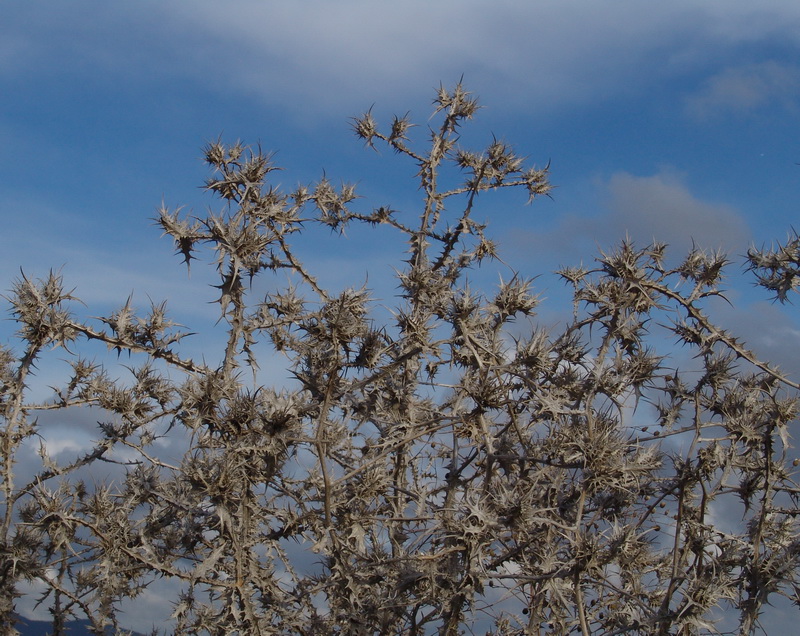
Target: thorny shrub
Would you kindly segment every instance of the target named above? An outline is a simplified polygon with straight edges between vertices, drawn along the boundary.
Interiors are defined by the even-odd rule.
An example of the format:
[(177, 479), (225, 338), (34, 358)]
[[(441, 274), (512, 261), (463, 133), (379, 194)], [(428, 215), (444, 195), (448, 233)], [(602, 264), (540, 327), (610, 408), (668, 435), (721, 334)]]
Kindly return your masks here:
[[(354, 132), (369, 146), (385, 145), (416, 164), (423, 202), (417, 218), (383, 207), (364, 213), (353, 210), (354, 188), (325, 181), (285, 193), (267, 182), (275, 166), (259, 149), (213, 142), (204, 151), (213, 173), (205, 188), (222, 200), (221, 210), (202, 217), (162, 208), (157, 220), (187, 265), (210, 245), (219, 277), (219, 306), (227, 340), (219, 365), (209, 366), (181, 356), (182, 333), (159, 304), (138, 316), (129, 303), (97, 323), (78, 321), (60, 277), (18, 281), (8, 297), (22, 347), (0, 349), (3, 484), (0, 535), (0, 618), (5, 633), (13, 633), (15, 596), (23, 580), (43, 585), (57, 635), (71, 616), (89, 619), (95, 633), (117, 629), (119, 602), (139, 595), (156, 577), (171, 580), (176, 590), (172, 628), (176, 634), (456, 634), (473, 629), (489, 634), (689, 634), (715, 630), (714, 619), (736, 611), (742, 633), (752, 633), (773, 594), (797, 599), (798, 530), (797, 496), (788, 431), (796, 416), (798, 386), (710, 321), (707, 300), (719, 295), (726, 256), (694, 249), (678, 267), (666, 268), (663, 244), (640, 249), (627, 242), (597, 259), (596, 266), (559, 272), (574, 287), (575, 317), (559, 330), (536, 327), (532, 282), (516, 275), (503, 280), (494, 294), (471, 291), (465, 274), (497, 254), (473, 210), (481, 192), (522, 187), (531, 199), (549, 193), (547, 169), (528, 168), (508, 145), (496, 139), (481, 153), (459, 147), (459, 127), (477, 113), (477, 101), (459, 85), (435, 96), (435, 121), (425, 150), (416, 149), (408, 117), (396, 117), (386, 133), (369, 112), (353, 121)], [(401, 295), (391, 320), (376, 325), (369, 291), (353, 288), (334, 294), (325, 290), (291, 247), (311, 221), (340, 232), (353, 223), (391, 226), (408, 240), (407, 258), (396, 274)], [(65, 465), (42, 452), (40, 473), (26, 484), (14, 480), (19, 449), (37, 435), (37, 412), (88, 406), (106, 411), (95, 446)], [(26, 402), (26, 386), (43, 351), (61, 346), (73, 369), (49, 402)], [(797, 239), (776, 253), (750, 252), (760, 282), (784, 300), (797, 272)], [(281, 390), (256, 385), (256, 344), (261, 341), (286, 356), (296, 383)], [(113, 380), (104, 368), (73, 353), (86, 340), (98, 341), (135, 359), (130, 383)], [(120, 447), (129, 455), (121, 480), (87, 485), (72, 474), (97, 461), (118, 461)], [(191, 441), (180, 463), (161, 460), (153, 440), (182, 430)], [(697, 361), (682, 371), (660, 348), (671, 338)], [(274, 290), (255, 300), (251, 282), (275, 273)], [(456, 170), (460, 184), (447, 190), (439, 184)]]

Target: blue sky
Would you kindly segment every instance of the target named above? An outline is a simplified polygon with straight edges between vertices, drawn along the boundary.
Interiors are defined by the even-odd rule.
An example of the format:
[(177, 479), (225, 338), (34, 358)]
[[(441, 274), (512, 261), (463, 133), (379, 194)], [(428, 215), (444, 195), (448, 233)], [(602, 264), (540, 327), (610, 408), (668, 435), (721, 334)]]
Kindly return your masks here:
[[(782, 239), (793, 224), (800, 184), (800, 145), (794, 140), (800, 113), (800, 6), (790, 1), (739, 2), (675, 1), (660, 6), (639, 2), (506, 2), (216, 2), (52, 3), (45, 9), (15, 2), (6, 7), (0, 31), (0, 137), (3, 287), (23, 268), (31, 276), (58, 267), (90, 307), (118, 305), (133, 290), (137, 299), (169, 297), (172, 305), (185, 308), (203, 289), (198, 280), (190, 284), (150, 219), (159, 203), (200, 208), (213, 203), (198, 188), (207, 174), (199, 159), (201, 146), (210, 139), (243, 140), (276, 152), (279, 184), (290, 187), (322, 176), (358, 183), (364, 209), (387, 204), (413, 213), (418, 197), (411, 178), (414, 167), (366, 150), (353, 136), (347, 119), (371, 107), (379, 120), (409, 111), (417, 123), (426, 124), (435, 87), (463, 80), (485, 106), (464, 141), (480, 147), (497, 134), (539, 166), (551, 161), (554, 195), (525, 208), (523, 195), (485, 197), (485, 213), (509, 263), (530, 276), (588, 259), (628, 233), (643, 245), (655, 237), (672, 245), (676, 258), (694, 242), (743, 255), (749, 244)], [(323, 270), (341, 273), (341, 285), (354, 275), (376, 279), (387, 256), (372, 239), (370, 247), (336, 244)]]
[[(800, 175), (800, 4), (793, 0), (564, 1), (496, 0), (281, 2), (145, 1), (118, 3), (77, 1), (66, 3), (5, 3), (0, 29), (0, 267), (0, 287), (7, 290), (22, 268), (31, 277), (58, 268), (94, 316), (121, 305), (132, 291), (136, 305), (166, 298), (188, 327), (214, 323), (216, 308), (199, 264), (188, 280), (168, 241), (150, 221), (160, 203), (198, 208), (216, 204), (198, 188), (207, 174), (199, 159), (204, 142), (217, 138), (262, 144), (284, 169), (275, 180), (288, 188), (321, 177), (357, 183), (364, 211), (383, 204), (415, 215), (419, 195), (411, 178), (415, 169), (387, 152), (369, 152), (352, 134), (348, 119), (370, 108), (380, 122), (409, 110), (423, 138), (435, 87), (463, 80), (485, 107), (465, 134), (464, 143), (479, 148), (497, 135), (540, 166), (550, 162), (554, 193), (526, 207), (524, 193), (485, 196), (481, 208), (508, 264), (531, 277), (590, 258), (628, 234), (643, 246), (654, 238), (671, 244), (676, 259), (693, 244), (729, 250), (734, 262), (730, 296), (737, 310), (720, 306), (718, 316), (761, 354), (800, 375), (796, 354), (800, 330), (794, 309), (775, 306), (745, 278), (739, 264), (749, 245), (781, 240), (796, 222)], [(373, 234), (363, 243), (357, 232), (344, 242), (317, 232), (302, 246), (329, 285), (382, 284), (402, 256), (400, 247)], [(556, 321), (564, 308), (565, 291), (549, 277), (541, 276), (542, 320)], [(5, 338), (13, 325), (3, 324), (0, 332)]]

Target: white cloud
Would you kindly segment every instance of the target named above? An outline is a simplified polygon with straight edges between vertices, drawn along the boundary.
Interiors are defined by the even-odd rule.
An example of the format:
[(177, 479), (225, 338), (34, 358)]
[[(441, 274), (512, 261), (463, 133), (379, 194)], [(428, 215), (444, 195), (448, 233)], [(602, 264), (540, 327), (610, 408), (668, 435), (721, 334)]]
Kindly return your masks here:
[(779, 304), (766, 302), (767, 292), (759, 290), (755, 295), (763, 300), (747, 305), (738, 298), (732, 298), (733, 306), (721, 301), (715, 302), (710, 311), (721, 326), (742, 339), (746, 346), (758, 357), (777, 367), (795, 381), (800, 380), (800, 362), (796, 354), (800, 346), (800, 333), (798, 329), (795, 310), (784, 307)]
[[(797, 45), (800, 4), (786, 0), (766, 0), (762, 2), (678, 0), (656, 6), (628, 0), (612, 3), (581, 1), (566, 3), (502, 0), (490, 4), (476, 0), (388, 3), (360, 0), (269, 3), (253, 0), (223, 3), (201, 0), (191, 3), (109, 5), (98, 11), (94, 3), (75, 3), (32, 16), (26, 9), (14, 8), (0, 33), (10, 35), (15, 22), (25, 22), (25, 41), (13, 48), (26, 53), (5, 56), (5, 72), (21, 72), (48, 59), (54, 67), (70, 63), (69, 73), (90, 73), (97, 68), (131, 74), (192, 78), (206, 90), (223, 92), (278, 105), (300, 118), (307, 114), (335, 116), (378, 102), (382, 104), (410, 104), (429, 97), (430, 89), (440, 81), (452, 84), (463, 72), (469, 86), (509, 108), (535, 113), (569, 104), (601, 101), (610, 95), (635, 94), (672, 75), (713, 66), (743, 42), (782, 40)], [(60, 52), (69, 45), (68, 63)]]
[[(381, 99), (388, 93), (390, 103), (397, 103), (397, 97), (429, 90), (428, 83), (453, 82), (462, 72), (476, 89), (489, 90), (506, 105), (522, 108), (552, 108), (563, 102), (601, 100), (611, 93), (641, 90), (648, 84), (689, 65), (706, 65), (709, 46), (732, 46), (744, 39), (772, 36), (800, 18), (800, 10), (789, 2), (768, 2), (755, 9), (751, 3), (686, 1), (646, 7), (634, 1), (601, 4), (590, 2), (558, 3), (529, 3), (510, 0), (492, 3), (447, 1), (432, 3), (419, 0), (392, 4), (356, 0), (348, 2), (304, 2), (277, 7), (254, 1), (237, 3), (238, 10), (232, 11), (229, 4), (198, 2), (191, 6), (169, 5), (175, 23), (190, 24), (195, 32), (204, 31), (228, 48), (228, 64), (214, 78), (251, 91), (271, 102), (289, 99), (301, 111), (329, 110), (332, 103), (355, 107), (350, 100)], [(675, 51), (665, 59), (665, 48)]]
[(66, 452), (73, 453), (78, 453), (79, 451), (86, 450), (89, 444), (83, 443), (78, 443), (77, 439), (69, 438), (49, 438), (43, 442), (47, 452), (51, 458), (57, 458), (59, 454)]

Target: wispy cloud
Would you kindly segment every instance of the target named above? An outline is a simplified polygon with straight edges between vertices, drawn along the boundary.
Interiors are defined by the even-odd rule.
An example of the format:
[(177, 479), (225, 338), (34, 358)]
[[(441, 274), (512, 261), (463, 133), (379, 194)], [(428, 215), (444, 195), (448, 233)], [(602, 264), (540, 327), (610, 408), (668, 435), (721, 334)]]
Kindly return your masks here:
[(331, 105), (387, 95), (390, 102), (429, 88), (423, 82), (453, 81), (463, 72), (477, 89), (488, 89), (508, 107), (534, 109), (558, 108), (559, 104), (603, 99), (622, 90), (633, 93), (672, 74), (707, 63), (706, 53), (710, 44), (733, 48), (745, 32), (750, 40), (784, 31), (793, 17), (800, 20), (800, 9), (780, 0), (758, 5), (736, 0), (720, 4), (683, 0), (656, 7), (629, 1), (601, 5), (592, 2), (562, 3), (527, 3), (511, 0), (492, 3), (447, 1), (432, 3), (417, 0), (393, 5), (353, 0), (333, 4), (319, 1), (277, 7), (254, 1), (237, 3), (238, 11), (211, 1), (196, 2), (190, 8), (172, 4), (169, 10), (176, 24), (190, 24), (195, 32), (204, 31), (228, 51), (224, 72), (213, 77), (250, 91), (271, 102), (290, 99), (300, 112), (329, 110)]
[[(552, 3), (454, 1), (387, 3), (347, 0), (339, 2), (267, 3), (249, 0), (227, 3), (200, 0), (192, 3), (109, 5), (98, 11), (95, 3), (79, 2), (63, 8), (54, 7), (34, 20), (17, 8), (0, 32), (7, 35), (16, 20), (26, 20), (26, 34), (5, 58), (5, 72), (20, 72), (47, 59), (60, 69), (59, 50), (69, 45), (72, 60), (81, 59), (81, 66), (67, 69), (70, 73), (91, 73), (100, 68), (106, 73), (146, 80), (148, 73), (194, 79), (207, 90), (224, 92), (282, 107), (298, 118), (336, 116), (376, 101), (393, 104), (427, 98), (432, 84), (455, 81), (463, 72), (474, 89), (491, 92), (507, 109), (534, 111), (641, 91), (671, 75), (706, 66), (709, 46), (725, 56), (743, 42), (780, 37), (795, 44), (800, 39), (791, 27), (800, 21), (800, 5), (783, 0), (710, 2), (679, 0), (654, 7), (630, 0), (603, 5), (594, 2)], [(85, 12), (93, 12), (89, 28)]]
[(706, 120), (721, 114), (747, 115), (772, 104), (778, 104), (784, 107), (796, 107), (800, 94), (800, 67), (771, 61), (727, 68), (709, 78), (697, 92), (687, 97), (685, 103), (687, 111), (692, 117), (702, 120)]
[(553, 260), (558, 258), (558, 265), (571, 265), (596, 254), (598, 249), (608, 249), (626, 235), (642, 248), (656, 241), (668, 244), (670, 257), (674, 261), (681, 258), (694, 246), (706, 249), (721, 249), (732, 255), (744, 254), (751, 238), (751, 233), (743, 217), (738, 211), (727, 205), (703, 199), (692, 193), (678, 174), (668, 169), (653, 175), (639, 176), (620, 171), (598, 185), (598, 197), (602, 203), (601, 214), (597, 214), (598, 210), (587, 210), (585, 214), (566, 214), (550, 232), (520, 235), (514, 240), (518, 245), (525, 244), (531, 253)]
[(656, 241), (664, 242), (680, 253), (685, 253), (693, 246), (742, 253), (750, 240), (750, 232), (741, 214), (729, 206), (703, 200), (693, 194), (677, 175), (666, 171), (650, 176), (636, 176), (622, 171), (612, 176), (607, 185), (609, 198), (608, 205), (611, 215), (595, 226), (595, 236), (602, 236), (611, 230), (616, 236), (627, 234), (644, 245)]

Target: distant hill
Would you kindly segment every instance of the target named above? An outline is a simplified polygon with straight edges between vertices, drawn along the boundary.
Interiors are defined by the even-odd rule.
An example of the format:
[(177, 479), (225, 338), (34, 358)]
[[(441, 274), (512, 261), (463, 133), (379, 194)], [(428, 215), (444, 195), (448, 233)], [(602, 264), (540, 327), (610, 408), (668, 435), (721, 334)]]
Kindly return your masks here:
[[(38, 621), (26, 619), (19, 617), (19, 623), (15, 626), (22, 636), (51, 636), (52, 632), (52, 623), (49, 621)], [(85, 620), (68, 621), (66, 631), (69, 636), (93, 636), (89, 630), (90, 622)], [(130, 636), (145, 636), (135, 632), (124, 632), (132, 635)], [(109, 628), (106, 633), (110, 636), (114, 636), (115, 632)]]

